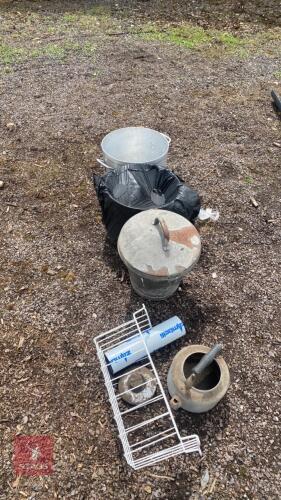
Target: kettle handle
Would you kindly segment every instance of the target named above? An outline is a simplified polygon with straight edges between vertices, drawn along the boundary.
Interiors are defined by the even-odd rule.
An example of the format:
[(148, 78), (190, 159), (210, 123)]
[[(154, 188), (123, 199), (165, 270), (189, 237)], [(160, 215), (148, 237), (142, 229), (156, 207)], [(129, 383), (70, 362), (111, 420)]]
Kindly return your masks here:
[(153, 225), (158, 226), (160, 232), (163, 250), (166, 251), (168, 251), (168, 245), (170, 238), (169, 230), (167, 225), (165, 221), (156, 217), (153, 223)]

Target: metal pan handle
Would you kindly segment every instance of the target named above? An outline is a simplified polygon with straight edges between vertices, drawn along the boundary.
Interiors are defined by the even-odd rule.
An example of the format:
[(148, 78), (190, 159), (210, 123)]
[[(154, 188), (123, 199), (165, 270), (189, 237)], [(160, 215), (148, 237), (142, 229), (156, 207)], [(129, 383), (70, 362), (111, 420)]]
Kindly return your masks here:
[(171, 142), (171, 138), (167, 135), (163, 133), (160, 132), (163, 137), (167, 140), (168, 144), (172, 143)]
[(104, 162), (100, 159), (96, 159), (96, 160), (100, 165), (104, 167), (108, 170), (115, 170), (114, 168), (109, 166)]

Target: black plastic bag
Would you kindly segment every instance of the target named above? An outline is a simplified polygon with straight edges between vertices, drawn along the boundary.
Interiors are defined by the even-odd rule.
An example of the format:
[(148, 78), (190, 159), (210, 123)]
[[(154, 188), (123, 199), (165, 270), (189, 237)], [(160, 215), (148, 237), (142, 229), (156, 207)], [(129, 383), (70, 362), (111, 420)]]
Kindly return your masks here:
[(113, 242), (117, 241), (120, 232), (123, 226), (128, 219), (141, 211), (153, 208), (162, 208), (180, 214), (193, 223), (198, 214), (201, 206), (198, 194), (187, 186), (183, 184), (182, 180), (172, 172), (165, 168), (154, 165), (142, 165), (140, 166), (126, 166), (113, 170), (101, 177), (94, 175), (93, 178), (95, 189), (98, 197), (102, 212), (103, 222), (107, 230), (109, 239)]

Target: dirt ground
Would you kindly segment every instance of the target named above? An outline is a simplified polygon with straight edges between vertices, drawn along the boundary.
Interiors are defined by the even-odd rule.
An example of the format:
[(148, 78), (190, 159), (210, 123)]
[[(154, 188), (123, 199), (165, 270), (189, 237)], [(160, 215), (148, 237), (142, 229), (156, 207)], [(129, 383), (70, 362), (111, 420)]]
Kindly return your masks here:
[[(0, 2), (0, 164), (1, 236), (0, 271), (1, 387), (0, 414), (1, 446), (0, 499), (146, 499), (276, 499), (280, 498), (280, 343), (280, 165), (280, 118), (271, 103), (270, 89), (281, 92), (281, 70), (280, 3), (276, 1), (181, 1), (85, 2), (44, 0)], [(176, 417), (180, 430), (186, 435), (197, 432), (201, 440), (203, 455), (183, 455), (135, 473), (124, 460), (93, 342), (94, 336), (127, 320), (143, 302), (133, 291), (114, 248), (108, 245), (91, 179), (92, 172), (103, 172), (94, 160), (100, 156), (100, 141), (107, 132), (126, 125), (143, 125), (168, 133), (172, 139), (169, 166), (202, 196), (202, 205), (220, 209), (219, 221), (201, 227), (202, 259), (174, 297), (162, 303), (145, 301), (153, 324), (177, 314), (185, 321), (187, 336), (154, 356), (164, 385), (171, 360), (179, 349), (189, 343), (213, 344), (222, 341), (232, 383), (226, 397), (211, 412), (197, 416), (178, 410)], [(166, 41), (147, 39), (138, 32), (150, 21), (160, 31), (183, 22), (208, 30), (217, 30), (241, 37), (263, 37), (264, 43), (251, 43), (251, 51), (242, 53), (218, 43), (194, 48)], [(12, 464), (14, 435), (51, 435), (54, 439), (54, 473), (44, 477), (15, 477)], [(254, 197), (259, 206), (254, 207), (250, 198)]]

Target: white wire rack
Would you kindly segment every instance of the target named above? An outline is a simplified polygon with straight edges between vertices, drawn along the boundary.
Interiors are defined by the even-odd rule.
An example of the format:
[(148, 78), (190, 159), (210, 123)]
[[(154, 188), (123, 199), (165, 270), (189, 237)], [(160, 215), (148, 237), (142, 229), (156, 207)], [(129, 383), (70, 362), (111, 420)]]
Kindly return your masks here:
[[(195, 435), (183, 437), (180, 434), (159, 377), (145, 342), (143, 333), (152, 327), (145, 305), (133, 314), (133, 319), (113, 329), (101, 334), (94, 339), (106, 386), (124, 451), (124, 455), (129, 465), (136, 470), (156, 463), (181, 453), (199, 452), (201, 454), (199, 437)], [(124, 373), (134, 372), (144, 366), (153, 372), (153, 377), (157, 384), (157, 391), (151, 399), (143, 403), (131, 407), (123, 401), (122, 396), (118, 391), (118, 382)], [(130, 346), (137, 345), (141, 358), (138, 362), (131, 366), (129, 370), (123, 370), (116, 375), (112, 374), (111, 364), (105, 356), (105, 352), (122, 344), (126, 341), (130, 341)], [(145, 383), (136, 387), (142, 387)]]

